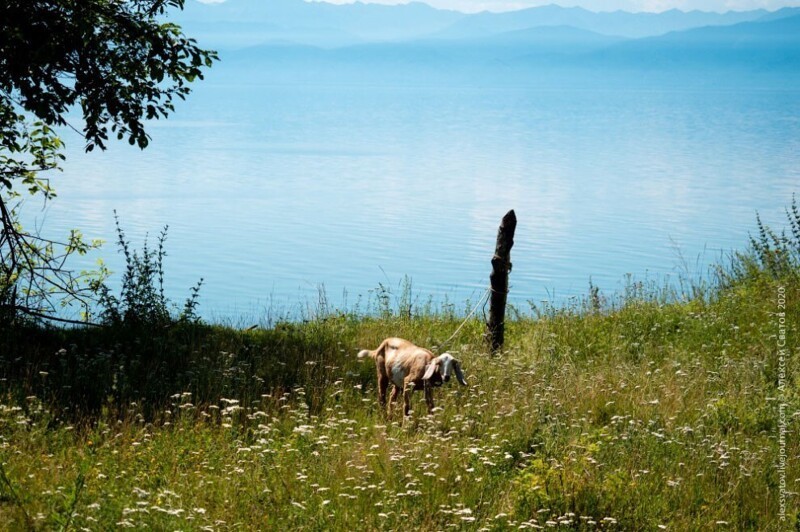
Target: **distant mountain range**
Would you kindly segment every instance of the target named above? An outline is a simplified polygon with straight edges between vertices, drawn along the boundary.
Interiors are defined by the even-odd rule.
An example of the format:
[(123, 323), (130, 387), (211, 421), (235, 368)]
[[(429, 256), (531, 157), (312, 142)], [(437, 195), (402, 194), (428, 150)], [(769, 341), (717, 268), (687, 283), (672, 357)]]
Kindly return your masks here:
[(228, 0), (220, 3), (206, 4), (193, 0), (189, 0), (184, 11), (176, 15), (176, 19), (187, 31), (206, 45), (223, 49), (232, 49), (263, 44), (298, 44), (332, 48), (364, 43), (408, 41), (424, 39), (457, 40), (482, 38), (545, 26), (567, 26), (608, 36), (632, 38), (652, 37), (672, 32), (708, 26), (719, 26), (789, 17), (800, 14), (800, 8), (787, 8), (774, 12), (760, 10), (720, 13), (672, 10), (661, 13), (593, 12), (578, 7), (568, 8), (552, 5), (502, 13), (484, 12), (473, 14), (437, 9), (423, 3), (414, 2), (392, 6), (359, 2), (340, 5), (300, 0)]
[(189, 32), (210, 45), (225, 48), (246, 46), (269, 42), (287, 42), (332, 47), (364, 42), (410, 40), (443, 31), (466, 15), (453, 11), (439, 10), (422, 3), (412, 3), (394, 6), (358, 3), (339, 5), (322, 2), (307, 2), (303, 0), (228, 0), (222, 3), (206, 4), (189, 0), (183, 13), (178, 13), (177, 20)]
[(579, 7), (567, 8), (555, 5), (550, 5), (510, 12), (496, 13), (485, 12), (461, 18), (439, 34), (440, 37), (457, 38), (484, 36), (509, 31), (545, 26), (569, 26), (607, 35), (634, 38), (660, 35), (670, 32), (705, 26), (720, 26), (758, 20), (771, 14), (764, 10), (718, 13), (695, 11), (686, 12), (675, 9), (660, 13), (592, 12)]
[(800, 68), (800, 14), (784, 18), (767, 17), (758, 22), (747, 22), (729, 26), (712, 26), (671, 33), (660, 36), (628, 41), (597, 50), (582, 60), (611, 66), (618, 65), (647, 65), (651, 68), (677, 66), (684, 68), (693, 66), (700, 67), (712, 65), (716, 68), (731, 66), (748, 66), (755, 70), (790, 68)]
[[(605, 76), (613, 72), (665, 72), (663, 80), (711, 79), (716, 72), (777, 73), (784, 79), (800, 80), (800, 8), (787, 8), (774, 12), (760, 11), (717, 13), (669, 11), (662, 13), (594, 13), (583, 9), (549, 6), (506, 13), (480, 13), (472, 15), (436, 9), (421, 3), (400, 5), (307, 3), (302, 0), (229, 0), (220, 4), (189, 3), (179, 22), (204, 45), (220, 46), (223, 62), (211, 72), (221, 78), (294, 83), (427, 83), (435, 80), (481, 82), (500, 76), (510, 82), (530, 82), (531, 76), (546, 80), (567, 73), (593, 71)], [(690, 73), (688, 79), (668, 72)]]

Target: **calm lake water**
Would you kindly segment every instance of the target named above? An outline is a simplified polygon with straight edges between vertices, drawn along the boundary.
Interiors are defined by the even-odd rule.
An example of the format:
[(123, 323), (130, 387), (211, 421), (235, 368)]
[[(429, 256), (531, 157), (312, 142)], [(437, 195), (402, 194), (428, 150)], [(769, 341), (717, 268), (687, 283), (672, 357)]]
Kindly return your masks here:
[(231, 83), (221, 75), (200, 85), (172, 118), (152, 125), (152, 145), (143, 152), (118, 143), (105, 153), (83, 154), (79, 137), (67, 135), (68, 157), (64, 172), (54, 178), (59, 197), (42, 212), (30, 201), (27, 215), (44, 223), (46, 233), (56, 237), (72, 226), (108, 242), (100, 254), (115, 272), (123, 265), (115, 246), (113, 210), (137, 248), (148, 231), (152, 238), (168, 223), (167, 293), (180, 302), (199, 278), (204, 277), (200, 310), (205, 318), (249, 322), (265, 319), (268, 311), (298, 313), (317, 300), (317, 289), (324, 284), (331, 304), (353, 306), (360, 296), (364, 302), (380, 283), (396, 292), (407, 275), (421, 300), (452, 301), (460, 309), (481, 296), (487, 284), (497, 227), (505, 211), (515, 208), (519, 222), (512, 258), (511, 299), (526, 310), (528, 301), (557, 300), (587, 293), (589, 280), (608, 293), (623, 289), (626, 273), (647, 280), (701, 271), (722, 253), (745, 247), (758, 210), (766, 222), (783, 226), (783, 210), (800, 184), (800, 91), (760, 89), (664, 89), (586, 88), (277, 86)]

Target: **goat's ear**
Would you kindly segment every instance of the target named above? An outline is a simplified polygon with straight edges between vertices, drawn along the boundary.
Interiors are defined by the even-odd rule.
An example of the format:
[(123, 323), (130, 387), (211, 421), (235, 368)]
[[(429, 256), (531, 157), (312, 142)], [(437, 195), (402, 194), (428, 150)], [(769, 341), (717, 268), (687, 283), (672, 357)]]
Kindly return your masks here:
[(467, 383), (465, 379), (461, 368), (460, 361), (456, 359), (453, 359), (453, 368), (455, 372), (458, 382), (466, 387)]
[(438, 361), (439, 360), (435, 359), (426, 366), (425, 372), (422, 378), (424, 380), (428, 380), (432, 377), (436, 370), (438, 365)]

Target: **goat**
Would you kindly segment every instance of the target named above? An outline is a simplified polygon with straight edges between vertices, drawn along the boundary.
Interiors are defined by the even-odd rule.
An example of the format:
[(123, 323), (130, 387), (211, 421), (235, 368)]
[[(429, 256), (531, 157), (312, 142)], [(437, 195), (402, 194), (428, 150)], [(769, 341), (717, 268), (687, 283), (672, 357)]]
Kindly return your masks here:
[[(391, 415), (392, 404), (403, 389), (404, 415), (409, 416), (411, 394), (416, 389), (424, 389), (426, 403), (430, 414), (434, 407), (432, 390), (450, 379), (451, 373), (455, 374), (459, 384), (467, 385), (462, 372), (460, 362), (447, 352), (437, 357), (429, 351), (401, 338), (386, 338), (376, 350), (361, 350), (358, 354), (359, 359), (369, 357), (375, 360), (378, 380), (378, 396), (380, 407), (386, 408), (387, 416)], [(395, 386), (387, 406), (386, 393), (390, 382)]]

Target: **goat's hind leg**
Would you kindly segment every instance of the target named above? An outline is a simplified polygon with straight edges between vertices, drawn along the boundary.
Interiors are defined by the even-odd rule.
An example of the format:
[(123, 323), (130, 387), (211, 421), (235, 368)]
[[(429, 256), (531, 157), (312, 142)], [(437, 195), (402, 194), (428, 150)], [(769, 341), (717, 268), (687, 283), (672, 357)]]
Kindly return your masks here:
[(392, 393), (388, 401), (387, 410), (386, 409), (387, 418), (391, 420), (392, 408), (399, 394), (400, 389), (395, 385), (393, 385)]
[(378, 380), (378, 393), (379, 403), (382, 410), (386, 409), (386, 394), (389, 383), (389, 379), (383, 377), (379, 375)]
[(411, 397), (415, 388), (413, 381), (404, 383), (403, 397), (404, 399), (404, 418), (409, 416), (411, 409)]

